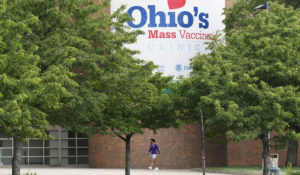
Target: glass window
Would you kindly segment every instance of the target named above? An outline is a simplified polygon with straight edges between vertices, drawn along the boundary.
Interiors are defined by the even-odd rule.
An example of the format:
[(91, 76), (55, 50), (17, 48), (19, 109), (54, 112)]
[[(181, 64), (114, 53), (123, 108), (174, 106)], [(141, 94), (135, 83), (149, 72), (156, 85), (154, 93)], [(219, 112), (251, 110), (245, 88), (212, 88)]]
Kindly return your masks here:
[(42, 147), (40, 148), (30, 148), (29, 151), (29, 156), (43, 156), (43, 148)]
[(76, 163), (76, 157), (69, 157), (68, 160), (69, 165), (75, 165)]
[(78, 164), (88, 164), (88, 157), (78, 157)]
[(69, 139), (68, 142), (68, 147), (76, 147), (76, 139)]
[[(61, 161), (61, 165), (66, 166), (64, 165), (88, 164), (88, 138), (81, 134), (77, 134), (66, 130), (50, 130), (49, 133), (51, 135), (56, 139), (52, 140), (46, 140), (44, 141), (40, 139), (28, 139), (28, 142), (24, 142), (22, 145), (22, 154), (21, 165), (59, 165), (59, 161)], [(13, 142), (12, 138), (5, 138), (5, 136), (0, 134), (0, 165), (11, 165), (11, 162), (13, 154)]]
[(82, 156), (87, 155), (88, 155), (88, 148), (79, 148), (78, 151), (78, 155), (80, 156), (84, 155)]
[(78, 147), (88, 147), (88, 139), (78, 139), (77, 142)]
[(29, 140), (29, 147), (43, 147), (43, 141), (41, 140)]
[(32, 165), (43, 165), (43, 157), (30, 157), (30, 159), (29, 164)]

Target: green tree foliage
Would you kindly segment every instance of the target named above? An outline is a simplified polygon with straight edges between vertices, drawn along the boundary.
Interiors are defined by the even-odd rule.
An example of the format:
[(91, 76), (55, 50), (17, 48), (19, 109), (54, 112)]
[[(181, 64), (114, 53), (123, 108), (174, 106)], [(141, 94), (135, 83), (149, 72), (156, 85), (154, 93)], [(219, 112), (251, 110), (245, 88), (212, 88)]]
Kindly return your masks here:
[(127, 13), (122, 12), (126, 8), (122, 7), (110, 16), (102, 13), (99, 18), (89, 18), (81, 32), (92, 44), (94, 54), (88, 57), (80, 59), (78, 66), (83, 69), (83, 73), (75, 75), (76, 80), (80, 85), (80, 94), (70, 104), (72, 110), (68, 111), (68, 115), (72, 117), (73, 128), (90, 136), (98, 133), (116, 136), (122, 139), (126, 144), (126, 163), (125, 174), (130, 175), (130, 139), (136, 134), (141, 134), (147, 129), (156, 130), (160, 128), (176, 127), (178, 124), (176, 119), (172, 101), (170, 95), (164, 93), (164, 88), (168, 87), (172, 78), (170, 77), (163, 77), (159, 74), (152, 75), (155, 67), (152, 62), (146, 63), (134, 57), (138, 52), (125, 47), (126, 44), (131, 44), (135, 42), (138, 35), (143, 34), (139, 30), (133, 31), (126, 26), (126, 22), (130, 19)]
[[(164, 94), (164, 89), (170, 85), (171, 77), (164, 77), (159, 73), (153, 74), (155, 67), (152, 62), (147, 63), (138, 59), (133, 56), (139, 52), (125, 48), (125, 44), (130, 44), (135, 42), (138, 35), (143, 33), (139, 31), (131, 31), (125, 24), (130, 19), (127, 14), (123, 12), (124, 7), (122, 7), (111, 16), (102, 14), (100, 18), (108, 18), (102, 23), (97, 22), (98, 19), (92, 19), (86, 26), (94, 23), (94, 25), (104, 25), (100, 28), (96, 27), (97, 30), (88, 32), (92, 44), (95, 49), (95, 57), (88, 57), (87, 60), (80, 60), (79, 65), (83, 69), (83, 73), (79, 74), (75, 77), (81, 88), (80, 95), (69, 103), (72, 110), (68, 111), (68, 115), (72, 120), (72, 127), (79, 131), (86, 133), (90, 136), (98, 133), (116, 136), (122, 139), (126, 144), (126, 167), (125, 171), (126, 175), (130, 175), (130, 139), (136, 134), (141, 134), (147, 129), (156, 130), (160, 128), (176, 127), (178, 125), (170, 94)], [(87, 63), (93, 63), (93, 67), (88, 67), (84, 65)], [(97, 62), (97, 57), (99, 57), (100, 62)]]
[[(114, 85), (114, 81), (118, 80), (124, 71), (131, 68), (142, 62), (132, 57), (132, 55), (139, 52), (127, 49), (124, 45), (134, 43), (138, 35), (143, 32), (137, 31), (130, 31), (128, 27), (125, 24), (129, 19), (128, 15), (122, 12), (125, 7), (122, 7), (112, 15), (106, 14), (103, 10), (104, 7), (108, 8), (107, 4), (100, 4), (97, 11), (100, 12), (99, 17), (91, 18), (93, 11), (82, 18), (75, 29), (78, 33), (78, 37), (83, 41), (87, 43), (91, 50), (87, 52), (81, 52), (79, 57), (74, 65), (76, 73), (74, 80), (79, 84), (79, 88), (75, 90), (76, 96), (68, 103), (66, 108), (67, 116), (64, 121), (67, 127), (83, 133), (92, 134), (101, 132), (109, 128), (106, 121), (104, 119), (104, 115), (103, 113), (107, 106), (106, 102), (108, 98), (106, 91)], [(95, 122), (97, 123), (97, 130), (93, 127), (86, 127)]]
[(39, 46), (38, 53), (42, 59), (39, 64), (42, 70), (46, 70), (56, 65), (60, 66), (63, 77), (58, 78), (57, 81), (62, 82), (67, 91), (71, 92), (72, 97), (63, 99), (63, 110), (58, 113), (49, 109), (48, 121), (52, 124), (59, 124), (64, 127), (91, 136), (98, 133), (118, 136), (126, 142), (126, 174), (129, 174), (130, 140), (134, 134), (142, 134), (146, 128), (154, 130), (177, 125), (173, 104), (170, 94), (164, 94), (164, 88), (168, 87), (172, 78), (152, 73), (155, 67), (152, 63), (146, 63), (133, 56), (139, 52), (125, 48), (125, 44), (132, 44), (142, 32), (137, 30), (133, 31), (126, 26), (126, 22), (130, 19), (127, 13), (124, 13), (124, 6), (111, 15), (105, 13), (103, 8), (108, 8), (109, 1), (99, 4), (94, 4), (92, 0), (57, 1), (43, 1), (29, 0), (20, 2), (22, 9), (27, 9), (27, 13), (33, 14), (39, 18), (41, 23), (32, 27), (36, 33), (30, 36), (30, 41)]
[[(300, 99), (299, 89), (300, 79), (300, 73), (299, 69), (300, 65), (299, 40), (300, 34), (299, 11), (274, 3), (270, 3), (270, 12), (262, 11), (255, 14), (244, 12), (247, 17), (239, 27), (233, 27), (227, 34), (226, 39), (227, 45), (220, 44), (209, 54), (200, 54), (192, 59), (192, 66), (193, 70), (191, 77), (180, 83), (176, 92), (183, 96), (183, 102), (185, 106), (186, 120), (198, 120), (199, 116), (199, 110), (203, 109), (205, 118), (205, 122), (207, 135), (213, 137), (225, 134), (227, 139), (237, 141), (248, 139), (260, 139), (263, 145), (264, 173), (264, 175), (268, 175), (268, 170), (270, 152), (269, 145), (268, 133), (273, 132), (280, 136), (286, 134), (287, 130), (291, 129), (291, 121), (299, 122), (300, 115), (299, 111)], [(214, 45), (219, 40), (214, 37)]]
[[(101, 71), (99, 67), (106, 58), (102, 55), (107, 55), (113, 52), (110, 47), (120, 47), (118, 41), (121, 42), (122, 38), (113, 36), (107, 31), (113, 22), (111, 17), (103, 12), (103, 7), (108, 4), (108, 0), (101, 4), (94, 4), (92, 0), (76, 0), (72, 1), (56, 0), (45, 1), (39, 0), (29, 0), (27, 1), (13, 0), (7, 2), (8, 9), (5, 14), (11, 19), (17, 21), (22, 21), (25, 19), (34, 19), (25, 24), (30, 32), (25, 33), (22, 37), (21, 43), (25, 51), (30, 51), (35, 48), (31, 53), (35, 55), (37, 59), (34, 65), (38, 71), (40, 78), (39, 85), (44, 84), (40, 87), (45, 89), (38, 89), (40, 94), (36, 93), (36, 98), (32, 100), (36, 107), (44, 114), (43, 118), (44, 124), (40, 122), (38, 126), (45, 130), (35, 130), (44, 136), (49, 122), (52, 125), (60, 124), (62, 126), (79, 131), (78, 128), (82, 129), (88, 127), (78, 127), (71, 116), (65, 116), (71, 111), (78, 111), (77, 118), (80, 121), (86, 121), (87, 117), (97, 111), (92, 108), (93, 105), (100, 105), (103, 101), (103, 95), (93, 94), (89, 90), (86, 85), (92, 82), (91, 76), (93, 71), (93, 78), (99, 77)], [(90, 77), (85, 76), (87, 81), (80, 81), (80, 75), (89, 73)], [(23, 140), (29, 137), (38, 137), (34, 135), (27, 134), (19, 137)], [(91, 18), (97, 11), (101, 17), (99, 18)], [(24, 74), (20, 68), (15, 66), (15, 70), (19, 70), (20, 74)], [(26, 128), (30, 129), (29, 125), (34, 125), (34, 123), (28, 123)], [(115, 37), (114, 42), (109, 43), (108, 40), (114, 40), (110, 37)], [(92, 103), (86, 103), (87, 98)], [(22, 61), (18, 64), (24, 65)], [(32, 67), (27, 70), (34, 70)], [(35, 115), (42, 115), (36, 112)], [(28, 64), (32, 63), (24, 60)], [(78, 72), (78, 69), (84, 70)], [(15, 157), (21, 157), (20, 154)], [(73, 71), (78, 73), (77, 75)]]
[(64, 104), (63, 100), (71, 97), (72, 95), (65, 87), (77, 84), (69, 78), (72, 74), (69, 70), (67, 61), (55, 62), (50, 63), (45, 68), (44, 64), (45, 60), (45, 55), (41, 54), (42, 46), (43, 42), (48, 38), (39, 32), (46, 30), (42, 20), (36, 14), (32, 13), (34, 8), (38, 8), (38, 6), (29, 6), (33, 1), (20, 1), (16, 0), (6, 1), (1, 1), (1, 23), (0, 36), (1, 40), (0, 75), (0, 128), (1, 132), (14, 139), (14, 150), (12, 175), (20, 175), (20, 167), (19, 165), (21, 157), (22, 143), (29, 138), (48, 138), (46, 132), (48, 128), (50, 114), (61, 110)]
[[(2, 1), (1, 24), (1, 94), (0, 110), (1, 120), (1, 132), (22, 142), (31, 137), (37, 137), (46, 138), (47, 127), (49, 123), (53, 125), (58, 124), (73, 130), (89, 134), (99, 133), (114, 134), (120, 137), (125, 136), (128, 144), (132, 135), (139, 133), (143, 133), (143, 129), (148, 128), (155, 130), (163, 127), (176, 126), (177, 124), (172, 111), (172, 101), (169, 96), (163, 93), (164, 88), (169, 84), (170, 77), (165, 78), (158, 74), (153, 75), (152, 72), (155, 66), (151, 63), (145, 63), (132, 56), (138, 52), (127, 49), (124, 45), (134, 43), (141, 31), (129, 31), (125, 24), (129, 19), (128, 14), (123, 13), (124, 7), (111, 15), (105, 13), (103, 9), (109, 5), (108, 0), (100, 4), (94, 4), (92, 0), (76, 0), (72, 1), (56, 0), (45, 1), (41, 0), (30, 0), (24, 1), (13, 0), (9, 1)], [(21, 156), (21, 144), (14, 144), (16, 147), (14, 157), (19, 161)], [(19, 163), (17, 160), (13, 169), (13, 175), (20, 174)], [(129, 148), (126, 156), (129, 161)], [(129, 165), (125, 171), (129, 174)], [(92, 16), (98, 13), (98, 18)], [(104, 132), (108, 130), (112, 132)]]
[[(101, 24), (106, 18), (102, 18), (102, 22), (100, 19), (92, 21), (91, 15), (103, 9), (103, 4), (99, 4), (95, 5), (92, 0), (77, 0), (71, 1), (57, 0), (43, 1), (30, 0), (20, 2), (17, 8), (24, 9), (24, 14), (33, 14), (39, 19), (39, 23), (34, 26), (30, 26), (34, 29), (34, 34), (28, 37), (28, 41), (38, 45), (39, 49), (37, 53), (41, 58), (39, 65), (42, 71), (53, 70), (51, 77), (67, 91), (72, 94), (72, 98), (63, 98), (59, 107), (64, 110), (58, 113), (50, 108), (47, 112), (48, 114), (48, 121), (53, 125), (58, 124), (70, 128), (75, 127), (72, 122), (74, 120), (69, 118), (66, 115), (68, 111), (76, 110), (74, 109), (71, 101), (78, 101), (78, 103), (84, 99), (84, 87), (78, 80), (77, 76), (86, 73), (81, 70), (97, 69), (99, 75), (99, 69), (96, 65), (101, 63), (102, 57), (97, 54), (94, 47), (90, 36), (92, 30), (95, 38), (97, 27), (104, 27), (95, 23)], [(59, 89), (50, 89), (57, 93)], [(59, 96), (57, 95), (52, 98), (59, 98)], [(82, 114), (86, 111), (82, 111), (78, 115)], [(102, 35), (99, 33), (98, 39)], [(49, 100), (49, 104), (53, 103)]]
[[(48, 90), (58, 93), (50, 100), (48, 100), (49, 104), (46, 104), (48, 117), (47, 118), (51, 125), (57, 125), (79, 132), (88, 133), (89, 116), (98, 116), (104, 108), (105, 95), (101, 91), (97, 92), (92, 89), (102, 85), (103, 81), (97, 81), (104, 79), (104, 72), (103, 67), (106, 67), (112, 54), (118, 55), (122, 55), (122, 47), (121, 43), (130, 43), (135, 40), (134, 36), (140, 32), (133, 32), (131, 37), (119, 22), (128, 19), (125, 16), (111, 15), (105, 13), (104, 8), (109, 6), (109, 0), (99, 4), (95, 4), (93, 0), (75, 0), (71, 1), (59, 0), (51, 0), (47, 1), (39, 0), (18, 1), (16, 0), (13, 7), (16, 9), (23, 9), (18, 14), (20, 18), (25, 15), (32, 15), (39, 19), (38, 23), (31, 25), (32, 30), (32, 34), (26, 37), (26, 44), (35, 44), (39, 48), (36, 53), (41, 57), (38, 65), (43, 73), (52, 70), (49, 76), (65, 91), (73, 95), (62, 99), (58, 94), (59, 89), (52, 88)], [(51, 105), (56, 98), (60, 98), (62, 102), (55, 106)], [(63, 110), (58, 112), (50, 107), (56, 107)], [(111, 32), (108, 28), (115, 28), (117, 32)], [(121, 52), (115, 52), (118, 48)], [(113, 69), (113, 65), (111, 65), (110, 69)]]
[(34, 44), (27, 48), (24, 48), (23, 41), (24, 36), (32, 33), (31, 29), (28, 26), (28, 24), (37, 22), (37, 19), (33, 16), (29, 18), (18, 21), (11, 19), (9, 10), (5, 1), (1, 1), (1, 23), (0, 28), (1, 46), (0, 55), (1, 53), (0, 64), (0, 98), (1, 132), (13, 137), (23, 140), (28, 137), (43, 137), (45, 128), (47, 124), (46, 118), (46, 114), (38, 108), (39, 104), (39, 99), (44, 92), (46, 87), (42, 82), (44, 77), (40, 74), (40, 70), (37, 65), (40, 58), (34, 54), (38, 48)]
[(226, 28), (225, 30), (227, 34), (230, 30), (239, 28), (244, 26), (247, 25), (246, 19), (250, 16), (252, 16), (258, 12), (259, 12), (259, 10), (255, 10), (254, 8), (267, 2), (276, 2), (281, 4), (285, 4), (288, 8), (290, 6), (296, 9), (300, 7), (300, 1), (296, 0), (237, 0), (231, 8), (227, 8), (226, 7), (225, 12), (226, 17), (224, 21)]
[[(266, 2), (266, 0), (247, 0), (249, 1), (242, 0), (238, 0), (234, 5), (233, 7), (225, 10), (225, 13), (227, 17), (225, 20), (226, 28), (227, 35), (230, 35), (232, 29), (236, 29), (244, 27), (248, 25), (248, 23), (246, 19), (250, 16), (252, 16), (258, 13), (260, 13), (260, 11), (254, 10), (254, 6), (255, 7)], [(289, 123), (290, 127), (289, 128), (291, 132), (290, 131), (290, 136), (282, 138), (277, 138), (277, 142), (284, 146), (288, 143), (288, 149), (287, 160), (286, 164), (291, 161), (293, 165), (297, 165), (297, 152), (298, 142), (298, 138), (294, 136), (296, 133), (300, 133), (299, 120), (294, 118)], [(300, 7), (300, 1), (288, 0), (273, 0), (273, 2), (276, 2), (290, 6), (296, 9)], [(296, 104), (290, 101), (289, 104), (290, 102), (289, 108), (294, 111), (298, 109), (293, 105)], [(292, 83), (291, 82), (283, 80), (279, 85), (285, 84), (287, 85)], [(298, 86), (299, 84), (297, 85), (298, 82), (292, 82), (293, 86)], [(279, 84), (273, 84), (273, 86), (275, 86)], [(290, 151), (290, 150), (294, 150), (295, 151)], [(291, 81), (293, 81), (292, 78)]]
[[(169, 83), (170, 83), (171, 77), (163, 77), (159, 74), (152, 75), (154, 66), (151, 62), (146, 64), (140, 65), (133, 69), (129, 69), (125, 72), (122, 73), (110, 83), (106, 90), (107, 100), (106, 108), (104, 112), (104, 119), (109, 127), (107, 134), (111, 134), (120, 137), (126, 144), (126, 175), (130, 175), (130, 139), (136, 134), (143, 134), (145, 129), (155, 130), (162, 128), (176, 127), (178, 123), (176, 119), (176, 115), (172, 98), (169, 94), (164, 94), (164, 88), (167, 88)], [(95, 127), (97, 127), (98, 123), (95, 123)]]

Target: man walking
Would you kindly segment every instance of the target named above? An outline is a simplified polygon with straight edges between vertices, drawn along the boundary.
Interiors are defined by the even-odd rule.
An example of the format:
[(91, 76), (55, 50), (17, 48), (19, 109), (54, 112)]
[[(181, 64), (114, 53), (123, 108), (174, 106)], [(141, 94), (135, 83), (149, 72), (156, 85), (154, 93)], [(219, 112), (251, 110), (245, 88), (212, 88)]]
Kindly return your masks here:
[(160, 151), (157, 144), (155, 144), (155, 139), (152, 138), (150, 141), (151, 141), (150, 147), (148, 151), (148, 155), (149, 153), (151, 154), (151, 158), (152, 162), (150, 167), (149, 168), (151, 171), (154, 166), (156, 168), (153, 170), (157, 170), (159, 169), (156, 165), (155, 158), (156, 160), (157, 154), (157, 153), (160, 154)]

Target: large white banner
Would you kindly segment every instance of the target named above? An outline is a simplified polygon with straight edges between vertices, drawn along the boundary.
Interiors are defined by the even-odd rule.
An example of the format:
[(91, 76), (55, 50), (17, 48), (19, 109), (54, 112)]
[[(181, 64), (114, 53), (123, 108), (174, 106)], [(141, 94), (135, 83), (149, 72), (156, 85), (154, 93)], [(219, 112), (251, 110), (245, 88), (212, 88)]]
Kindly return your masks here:
[(198, 53), (207, 53), (205, 42), (209, 41), (209, 36), (214, 34), (219, 30), (224, 30), (224, 25), (222, 22), (224, 18), (223, 11), (225, 7), (225, 0), (112, 0), (111, 5), (111, 12), (115, 11), (123, 4), (127, 6), (127, 13), (136, 20), (133, 21), (129, 21), (128, 24), (131, 28), (136, 29), (143, 30), (146, 34), (139, 37), (137, 43), (129, 46), (129, 48), (142, 51), (138, 57), (148, 61), (152, 61), (159, 66), (158, 71), (162, 72), (166, 75), (173, 75), (177, 77), (180, 75), (187, 76), (191, 71), (189, 64), (190, 64), (190, 59)]

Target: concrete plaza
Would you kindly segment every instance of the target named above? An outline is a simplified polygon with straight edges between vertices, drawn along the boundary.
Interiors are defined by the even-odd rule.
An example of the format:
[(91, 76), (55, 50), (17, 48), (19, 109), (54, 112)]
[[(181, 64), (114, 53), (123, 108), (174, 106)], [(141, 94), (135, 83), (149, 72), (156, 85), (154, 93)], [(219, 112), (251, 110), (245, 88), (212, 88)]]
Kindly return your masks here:
[[(22, 168), (21, 171), (21, 175), (22, 175), (28, 172), (31, 173), (37, 173), (37, 175), (123, 175), (125, 174), (124, 169), (103, 169), (81, 168), (29, 168)], [(199, 175), (203, 174), (199, 171), (189, 170), (173, 170), (175, 169), (169, 170), (164, 170), (166, 169), (156, 171), (144, 169), (135, 169), (131, 170), (131, 175)], [(11, 173), (11, 169), (9, 168), (0, 168), (0, 175), (10, 175)], [(224, 174), (220, 174), (206, 173), (208, 175), (222, 175)]]

